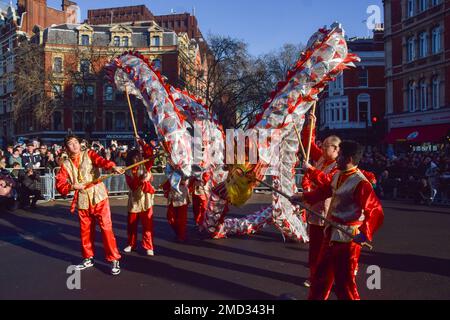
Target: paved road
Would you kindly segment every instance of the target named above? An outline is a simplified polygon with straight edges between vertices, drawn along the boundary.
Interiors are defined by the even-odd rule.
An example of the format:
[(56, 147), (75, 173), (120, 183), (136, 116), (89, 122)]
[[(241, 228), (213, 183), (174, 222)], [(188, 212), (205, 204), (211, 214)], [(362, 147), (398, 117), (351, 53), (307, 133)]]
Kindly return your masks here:
[[(100, 233), (97, 234), (97, 267), (82, 273), (81, 290), (68, 290), (66, 286), (67, 266), (80, 262), (79, 243), (79, 231), (77, 218), (69, 213), (67, 201), (44, 204), (33, 211), (18, 210), (13, 214), (0, 211), (0, 256), (2, 262), (0, 272), (0, 299), (186, 299), (195, 300), (224, 299), (276, 299), (284, 293), (289, 293), (300, 299), (306, 299), (307, 289), (300, 285), (308, 275), (307, 262), (307, 244), (284, 243), (281, 234), (271, 226), (254, 237), (219, 240), (201, 239), (191, 222), (189, 226), (189, 241), (184, 244), (177, 244), (165, 219), (164, 199), (158, 199), (155, 208), (155, 257), (147, 257), (141, 252), (124, 255), (122, 262), (123, 273), (115, 278), (109, 275), (109, 265), (104, 262)], [(450, 299), (450, 210), (446, 208), (419, 207), (397, 202), (385, 202), (385, 225), (376, 237), (374, 252), (364, 251), (358, 280), (361, 296), (365, 299)], [(126, 243), (126, 200), (112, 200), (113, 222), (119, 246), (123, 248)], [(270, 195), (255, 195), (245, 209), (232, 209), (231, 214), (238, 216), (253, 212), (269, 203)], [(367, 290), (366, 283), (368, 265), (379, 265), (382, 273), (381, 290)]]

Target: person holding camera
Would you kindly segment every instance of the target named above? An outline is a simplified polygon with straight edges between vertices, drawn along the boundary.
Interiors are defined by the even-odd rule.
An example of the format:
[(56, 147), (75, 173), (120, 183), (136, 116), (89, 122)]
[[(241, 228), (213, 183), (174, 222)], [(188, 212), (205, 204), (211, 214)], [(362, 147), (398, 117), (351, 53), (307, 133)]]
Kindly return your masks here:
[[(22, 208), (26, 208), (29, 206), (32, 208), (36, 208), (37, 201), (40, 200), (44, 200), (44, 199), (39, 188), (40, 182), (40, 178), (38, 174), (34, 170), (32, 165), (29, 163), (25, 170), (26, 171), (19, 172), (19, 176), (18, 176), (20, 184), (20, 204)], [(31, 199), (31, 205), (29, 204)]]

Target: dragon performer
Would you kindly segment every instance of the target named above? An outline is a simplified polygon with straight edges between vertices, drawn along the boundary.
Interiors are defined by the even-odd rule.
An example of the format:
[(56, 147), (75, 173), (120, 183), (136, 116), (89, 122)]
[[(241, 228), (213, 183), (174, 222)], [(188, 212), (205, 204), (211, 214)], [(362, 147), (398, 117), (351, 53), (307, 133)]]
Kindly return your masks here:
[[(145, 57), (136, 52), (127, 52), (111, 61), (106, 67), (107, 77), (120, 91), (127, 91), (142, 100), (155, 127), (160, 141), (169, 158), (169, 180), (173, 189), (177, 192), (181, 181), (193, 177), (204, 182), (208, 191), (207, 197), (208, 201), (205, 215), (200, 227), (208, 232), (214, 238), (223, 238), (234, 235), (249, 235), (254, 234), (267, 224), (272, 224), (278, 228), (285, 237), (299, 241), (308, 241), (306, 224), (298, 213), (299, 209), (286, 198), (274, 192), (272, 204), (263, 210), (241, 218), (225, 218), (230, 205), (240, 206), (245, 204), (260, 180), (266, 175), (271, 175), (273, 187), (290, 196), (297, 192), (295, 181), (295, 166), (298, 161), (299, 141), (294, 128), (302, 128), (305, 121), (305, 115), (315, 103), (328, 82), (332, 81), (348, 67), (354, 67), (354, 63), (360, 61), (357, 56), (348, 52), (344, 29), (336, 23), (329, 29), (323, 28), (316, 32), (309, 40), (305, 50), (293, 68), (287, 73), (285, 81), (280, 82), (250, 126), (260, 137), (266, 135), (268, 139), (258, 139), (255, 145), (247, 145), (247, 149), (256, 148), (259, 156), (256, 164), (250, 164), (247, 158), (243, 164), (225, 165), (225, 133), (217, 119), (199, 99), (185, 91), (173, 87), (165, 82), (160, 74)], [(277, 132), (270, 135), (266, 132)]]

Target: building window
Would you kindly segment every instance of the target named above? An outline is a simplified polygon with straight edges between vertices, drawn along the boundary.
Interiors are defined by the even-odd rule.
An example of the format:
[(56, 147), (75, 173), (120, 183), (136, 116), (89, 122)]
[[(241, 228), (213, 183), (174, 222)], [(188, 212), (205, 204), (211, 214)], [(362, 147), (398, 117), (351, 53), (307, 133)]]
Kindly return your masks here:
[(440, 53), (442, 48), (441, 44), (442, 42), (442, 31), (440, 27), (441, 26), (434, 28), (432, 31), (432, 52), (433, 54)]
[(407, 16), (409, 17), (413, 17), (415, 12), (415, 0), (408, 0), (407, 5)]
[(90, 71), (90, 61), (86, 59), (82, 59), (84, 60), (81, 60), (80, 65), (80, 72), (85, 73), (89, 73)]
[(122, 38), (122, 46), (124, 47), (128, 47), (129, 45), (129, 38), (126, 36)]
[(112, 131), (114, 130), (113, 123), (113, 113), (111, 112), (106, 112), (105, 117), (105, 130), (108, 131)]
[(115, 36), (113, 40), (114, 46), (119, 47), (120, 45), (120, 37), (116, 36)]
[(422, 32), (419, 37), (419, 57), (421, 57), (422, 58), (427, 56), (428, 54), (428, 36), (427, 32)]
[(75, 100), (83, 100), (83, 95), (84, 95), (83, 91), (84, 91), (81, 85), (76, 85), (74, 88)]
[(87, 85), (86, 88), (86, 94), (87, 98), (89, 101), (93, 101), (95, 96), (95, 89), (93, 85)]
[(62, 86), (60, 84), (57, 84), (53, 85), (53, 95), (55, 99), (61, 99), (62, 97)]
[(159, 59), (155, 59), (151, 62), (153, 62), (153, 67), (154, 65), (155, 70), (157, 70), (161, 71), (161, 65), (162, 67), (161, 60)]
[(440, 107), (440, 81), (438, 76), (434, 76), (432, 80), (432, 105), (433, 109), (439, 109)]
[(347, 122), (348, 120), (348, 109), (347, 102), (345, 102), (343, 103), (342, 114), (342, 120), (343, 122)]
[(90, 43), (90, 39), (89, 35), (82, 35), (81, 38), (81, 45), (86, 46), (88, 46)]
[(409, 111), (411, 112), (415, 112), (416, 110), (416, 85), (414, 81), (411, 81), (408, 85), (408, 103)]
[(441, 0), (432, 0), (431, 4), (432, 2), (432, 6), (435, 6), (440, 4), (441, 2)]
[(419, 0), (419, 11), (422, 12), (428, 9), (428, 0)]
[(73, 120), (74, 126), (74, 130), (77, 131), (82, 131), (83, 129), (83, 113), (81, 112), (75, 112), (74, 115), (74, 122)]
[(62, 116), (61, 112), (54, 112), (53, 117), (53, 130), (56, 131), (61, 131), (63, 130), (62, 121)]
[(125, 113), (121, 112), (119, 112), (115, 114), (115, 131), (125, 131), (126, 125), (125, 121), (126, 123)]
[(159, 36), (155, 36), (153, 37), (152, 38), (152, 44), (151, 42), (152, 46), (160, 47), (158, 46), (162, 45), (160, 43), (160, 38)]
[(371, 124), (370, 115), (370, 96), (367, 94), (362, 94), (357, 97), (358, 110), (358, 121), (366, 124), (369, 125)]
[(407, 44), (407, 61), (410, 62), (414, 60), (415, 60), (415, 39), (412, 37), (408, 39)]
[(107, 101), (113, 101), (114, 93), (113, 87), (109, 85), (106, 85), (104, 90), (104, 100)]
[(426, 111), (428, 108), (428, 87), (426, 82), (424, 78), (423, 80), (421, 80), (419, 84), (420, 88), (419, 95), (420, 107), (422, 111)]
[(359, 86), (362, 87), (368, 87), (368, 69), (364, 68), (361, 68), (359, 71)]
[(86, 131), (88, 132), (92, 132), (94, 128), (94, 119), (93, 112), (86, 112), (85, 115), (85, 123), (84, 121)]
[(62, 58), (60, 57), (55, 57), (54, 60), (53, 67), (53, 71), (56, 73), (61, 73), (62, 71)]

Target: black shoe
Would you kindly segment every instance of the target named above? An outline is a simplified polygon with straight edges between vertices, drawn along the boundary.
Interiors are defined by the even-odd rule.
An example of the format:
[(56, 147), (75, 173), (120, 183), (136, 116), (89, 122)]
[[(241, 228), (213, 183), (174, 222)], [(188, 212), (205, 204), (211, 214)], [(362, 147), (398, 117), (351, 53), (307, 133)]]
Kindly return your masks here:
[(77, 270), (81, 271), (94, 266), (93, 259), (94, 258), (87, 258), (89, 259), (84, 259), (81, 263), (76, 266), (76, 270)]
[(116, 260), (112, 262), (111, 274), (115, 276), (119, 275), (121, 271), (119, 262), (120, 261)]

